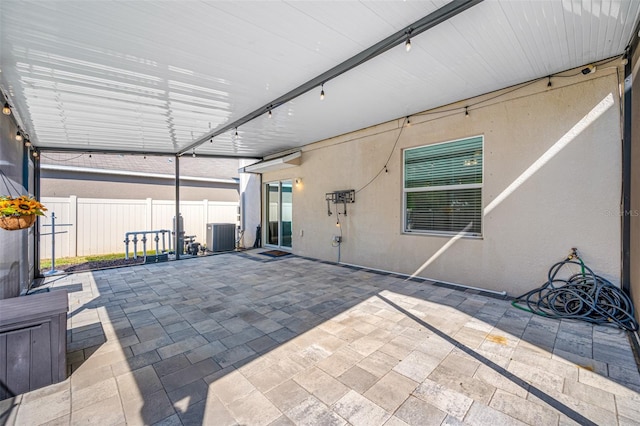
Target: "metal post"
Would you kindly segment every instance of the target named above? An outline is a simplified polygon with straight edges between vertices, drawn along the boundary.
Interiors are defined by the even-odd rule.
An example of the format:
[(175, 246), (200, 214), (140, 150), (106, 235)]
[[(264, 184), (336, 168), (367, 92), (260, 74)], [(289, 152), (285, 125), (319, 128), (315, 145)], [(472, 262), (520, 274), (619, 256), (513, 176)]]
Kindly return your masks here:
[(134, 243), (133, 256), (134, 259), (137, 259), (137, 243), (138, 241), (137, 234), (134, 234), (133, 243)]
[(622, 290), (629, 296), (631, 292), (631, 217), (632, 213), (631, 209), (632, 205), (631, 201), (632, 169), (632, 100), (632, 83), (633, 79), (632, 66), (633, 48), (628, 53), (628, 62), (624, 68), (623, 97), (623, 103), (624, 107), (623, 116), (622, 153), (622, 214), (621, 221), (622, 235), (621, 284)]
[(145, 260), (147, 256), (146, 247), (146, 241), (147, 243), (146, 233), (141, 234), (143, 235), (142, 241), (143, 243), (143, 257)]
[[(56, 219), (54, 211), (51, 214), (51, 225), (42, 225), (45, 226), (51, 226), (51, 233), (41, 234), (39, 235), (51, 235), (52, 237), (51, 253), (52, 259), (51, 270), (45, 273), (44, 275), (51, 275), (64, 272), (63, 271), (59, 271), (55, 269), (55, 240), (56, 234), (63, 233), (67, 233), (67, 231), (62, 231), (56, 232), (55, 227), (56, 229), (56, 222), (55, 224)], [(58, 224), (58, 226), (73, 226), (70, 224)]]
[[(40, 245), (41, 241), (39, 232), (34, 232), (34, 259), (35, 267), (34, 276), (41, 276), (40, 259), (40, 253), (41, 255)], [(34, 185), (33, 192), (36, 199), (40, 200), (40, 163), (39, 158), (33, 158), (34, 172)], [(40, 232), (40, 218), (39, 215), (36, 219), (35, 229)]]
[(179, 225), (180, 209), (180, 181), (179, 158), (180, 158), (177, 154), (175, 157), (175, 210), (176, 226), (174, 238), (174, 247), (175, 259), (178, 260), (180, 259), (180, 251), (179, 247), (180, 243), (180, 229)]
[(55, 233), (56, 235), (55, 228), (55, 214), (56, 213), (52, 212), (51, 217), (51, 222), (52, 244), (52, 263), (50, 273), (54, 273), (56, 272), (55, 267)]

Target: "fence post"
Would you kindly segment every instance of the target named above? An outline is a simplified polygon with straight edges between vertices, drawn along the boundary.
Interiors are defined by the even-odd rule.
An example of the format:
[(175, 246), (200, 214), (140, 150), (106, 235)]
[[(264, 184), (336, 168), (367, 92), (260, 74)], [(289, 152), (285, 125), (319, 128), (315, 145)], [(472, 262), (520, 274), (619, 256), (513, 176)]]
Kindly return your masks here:
[(69, 198), (69, 219), (68, 223), (75, 224), (69, 231), (69, 253), (71, 257), (78, 257), (77, 247), (78, 229), (80, 224), (78, 222), (78, 203), (77, 196), (71, 195)]
[(146, 198), (146, 219), (145, 221), (146, 227), (145, 229), (149, 230), (154, 229), (153, 226), (153, 216), (152, 212), (153, 206), (153, 202), (152, 198)]

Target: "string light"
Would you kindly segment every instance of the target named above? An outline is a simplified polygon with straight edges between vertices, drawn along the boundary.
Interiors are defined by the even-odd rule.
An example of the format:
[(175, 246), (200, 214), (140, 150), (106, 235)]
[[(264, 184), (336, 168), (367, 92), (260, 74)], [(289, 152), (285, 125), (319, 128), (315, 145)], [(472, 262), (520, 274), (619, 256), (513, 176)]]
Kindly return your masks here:
[(34, 158), (37, 158), (39, 156), (38, 151), (36, 151), (34, 150), (32, 154)]
[(238, 138), (238, 131), (236, 127), (235, 132), (235, 136), (234, 134), (235, 138)]
[(405, 48), (408, 53), (410, 51), (412, 46), (411, 45), (410, 36), (412, 32), (412, 29), (410, 29), (405, 32), (405, 33), (407, 37), (405, 44)]
[(16, 134), (16, 138), (15, 136), (16, 141), (21, 142), (23, 141), (23, 137), (21, 133), (20, 132), (19, 130)]
[(3, 114), (6, 115), (10, 115), (11, 113), (11, 109), (8, 103), (6, 101), (2, 110)]
[(272, 118), (272, 106), (270, 106), (268, 110), (268, 118)]
[(547, 87), (552, 87), (551, 78), (551, 76), (548, 76), (548, 80)]
[(469, 116), (468, 107), (469, 106), (465, 106), (465, 118)]
[(322, 83), (321, 86), (320, 100), (324, 100), (325, 96), (325, 93), (323, 87), (324, 83)]
[(195, 147), (193, 150), (192, 157), (195, 158), (196, 158)]
[(25, 139), (24, 145), (26, 146), (24, 147), (31, 147), (32, 145), (29, 139)]
[(406, 118), (406, 125), (408, 128), (411, 124), (410, 118), (408, 115)]

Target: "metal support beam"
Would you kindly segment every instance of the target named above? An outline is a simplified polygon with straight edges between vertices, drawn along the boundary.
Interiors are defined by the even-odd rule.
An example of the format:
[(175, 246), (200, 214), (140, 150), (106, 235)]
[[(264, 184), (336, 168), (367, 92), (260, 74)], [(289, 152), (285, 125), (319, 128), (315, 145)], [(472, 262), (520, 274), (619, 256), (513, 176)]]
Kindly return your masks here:
[[(177, 155), (174, 152), (138, 151), (125, 150), (93, 149), (67, 148), (61, 147), (54, 148), (42, 147), (38, 147), (39, 152), (66, 153), (75, 153), (98, 154), (119, 154), (126, 155), (149, 156), (167, 156), (171, 157)], [(198, 157), (209, 158), (236, 159), (261, 159), (261, 157), (248, 156), (219, 155), (198, 154)]]
[[(40, 252), (41, 254), (40, 246), (41, 242), (39, 228), (40, 230), (40, 217), (36, 217), (35, 229), (33, 233), (34, 243), (33, 250), (34, 248), (34, 277), (38, 277), (42, 276), (40, 268)], [(34, 182), (33, 195), (37, 200), (41, 200), (41, 179), (40, 156), (33, 158), (34, 167)]]
[(178, 260), (180, 259), (180, 252), (179, 248), (180, 236), (180, 223), (179, 219), (180, 215), (180, 171), (179, 164), (180, 156), (176, 155), (175, 158), (175, 215), (174, 238), (174, 249), (175, 259)]
[(627, 55), (628, 61), (624, 69), (623, 96), (623, 103), (624, 107), (623, 114), (622, 167), (622, 213), (621, 218), (622, 233), (621, 286), (623, 291), (630, 296), (631, 286), (631, 195), (632, 151), (632, 140), (631, 136), (632, 122), (632, 59), (633, 52), (630, 48)]
[(309, 91), (374, 58), (400, 44), (405, 43), (408, 37), (414, 37), (472, 7), (482, 2), (484, 0), (454, 0), (428, 15), (406, 27), (323, 73), (239, 119), (228, 124), (199, 138), (195, 142), (178, 152), (179, 156), (186, 153), (215, 137), (232, 129), (237, 128), (279, 106)]

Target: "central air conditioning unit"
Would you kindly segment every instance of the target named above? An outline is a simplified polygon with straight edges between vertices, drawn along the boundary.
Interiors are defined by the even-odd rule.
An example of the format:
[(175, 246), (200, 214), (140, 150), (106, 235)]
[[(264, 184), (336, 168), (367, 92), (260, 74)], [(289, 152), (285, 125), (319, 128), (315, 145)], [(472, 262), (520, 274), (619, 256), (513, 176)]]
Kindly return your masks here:
[(207, 223), (206, 239), (206, 243), (208, 251), (216, 252), (231, 251), (235, 249), (235, 224), (229, 223)]

